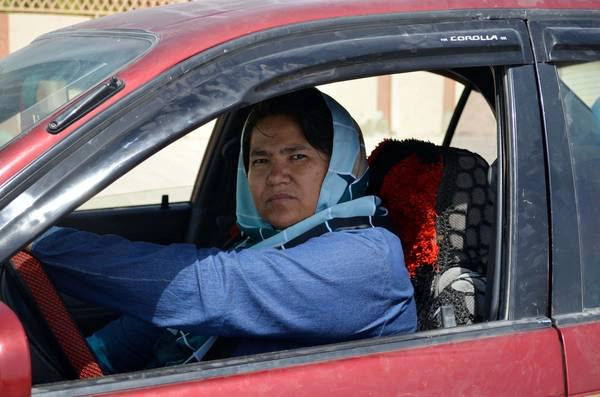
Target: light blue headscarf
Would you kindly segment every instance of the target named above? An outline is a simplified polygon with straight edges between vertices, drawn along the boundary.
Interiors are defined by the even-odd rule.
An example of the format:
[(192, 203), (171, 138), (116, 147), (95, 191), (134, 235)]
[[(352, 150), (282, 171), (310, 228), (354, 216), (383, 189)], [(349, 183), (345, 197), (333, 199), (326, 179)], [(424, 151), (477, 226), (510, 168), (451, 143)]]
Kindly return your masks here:
[(244, 163), (243, 146), (240, 152), (237, 173), (237, 222), (244, 235), (248, 237), (242, 246), (250, 246), (254, 248), (271, 247), (279, 247), (323, 223), (330, 232), (329, 221), (336, 218), (371, 217), (385, 213), (377, 196), (365, 196), (368, 184), (368, 166), (362, 134), (357, 124), (346, 110), (338, 103), (327, 95), (322, 94), (331, 113), (333, 122), (333, 146), (329, 166), (321, 188), (315, 214), (283, 230), (276, 230), (259, 215), (250, 192)]

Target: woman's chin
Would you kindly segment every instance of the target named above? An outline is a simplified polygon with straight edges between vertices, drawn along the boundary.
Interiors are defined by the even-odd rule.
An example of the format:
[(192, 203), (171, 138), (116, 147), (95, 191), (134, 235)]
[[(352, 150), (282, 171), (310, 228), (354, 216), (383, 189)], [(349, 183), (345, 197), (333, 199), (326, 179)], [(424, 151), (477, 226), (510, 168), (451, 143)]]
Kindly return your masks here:
[(268, 220), (271, 225), (276, 229), (278, 230), (282, 230), (287, 228), (301, 221), (304, 218), (298, 217), (290, 217), (289, 214), (284, 214), (288, 216), (284, 216), (276, 218), (272, 218)]
[(298, 206), (283, 202), (280, 204), (287, 204), (285, 205), (272, 205), (268, 210), (263, 213), (259, 212), (264, 219), (277, 230), (282, 230), (299, 222), (315, 214), (314, 211), (309, 211), (308, 209), (300, 208)]
[(270, 222), (274, 229), (279, 230), (283, 230), (296, 223), (298, 222)]

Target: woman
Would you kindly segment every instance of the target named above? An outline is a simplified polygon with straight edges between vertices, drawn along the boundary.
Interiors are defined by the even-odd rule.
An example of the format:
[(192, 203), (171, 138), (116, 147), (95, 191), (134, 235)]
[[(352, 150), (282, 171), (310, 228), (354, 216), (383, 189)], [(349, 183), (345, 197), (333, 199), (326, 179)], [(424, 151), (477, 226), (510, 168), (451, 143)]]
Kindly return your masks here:
[[(108, 325), (88, 340), (106, 372), (120, 372), (144, 367), (200, 359), (214, 340), (197, 335), (218, 336), (226, 348), (225, 356), (263, 352), (292, 347), (410, 332), (416, 329), (416, 315), (412, 288), (404, 265), (400, 242), (396, 236), (384, 228), (375, 226), (386, 217), (377, 197), (365, 195), (368, 180), (367, 163), (360, 131), (353, 119), (337, 102), (314, 89), (306, 89), (256, 104), (245, 123), (238, 166), (237, 195), (237, 221), (245, 238), (232, 250), (205, 249), (189, 244), (160, 245), (129, 241), (114, 235), (101, 236), (76, 230), (55, 228), (33, 244), (32, 252), (43, 262), (58, 288), (68, 294), (127, 315)], [(193, 353), (178, 354), (176, 346), (189, 346)]]

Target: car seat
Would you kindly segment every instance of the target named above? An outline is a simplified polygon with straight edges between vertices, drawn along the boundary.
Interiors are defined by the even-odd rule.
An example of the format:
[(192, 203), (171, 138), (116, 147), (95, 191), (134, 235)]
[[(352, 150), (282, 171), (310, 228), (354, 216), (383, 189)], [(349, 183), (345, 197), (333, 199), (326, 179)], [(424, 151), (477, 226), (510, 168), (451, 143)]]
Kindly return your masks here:
[(475, 323), (485, 319), (485, 303), (486, 271), (492, 237), (492, 227), (494, 212), (487, 180), (488, 164), (481, 156), (464, 149), (438, 146), (430, 143), (414, 140), (399, 141), (387, 139), (378, 145), (369, 158), (371, 176), (370, 192), (381, 197), (388, 211), (393, 228), (401, 240), (406, 264), (414, 286), (418, 315), (418, 329), (423, 330)]

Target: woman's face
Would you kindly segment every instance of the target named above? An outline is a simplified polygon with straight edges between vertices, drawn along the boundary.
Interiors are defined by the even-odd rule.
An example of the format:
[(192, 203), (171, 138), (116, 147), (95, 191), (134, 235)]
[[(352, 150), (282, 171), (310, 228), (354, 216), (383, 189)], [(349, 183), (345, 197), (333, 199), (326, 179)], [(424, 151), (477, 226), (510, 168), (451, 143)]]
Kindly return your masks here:
[(257, 123), (251, 133), (248, 170), (248, 177), (249, 187), (259, 214), (276, 229), (283, 229), (296, 223), (314, 214), (319, 196), (322, 183), (327, 171), (329, 160), (328, 156), (311, 146), (305, 138), (299, 125), (290, 116), (280, 115), (266, 117)]

